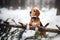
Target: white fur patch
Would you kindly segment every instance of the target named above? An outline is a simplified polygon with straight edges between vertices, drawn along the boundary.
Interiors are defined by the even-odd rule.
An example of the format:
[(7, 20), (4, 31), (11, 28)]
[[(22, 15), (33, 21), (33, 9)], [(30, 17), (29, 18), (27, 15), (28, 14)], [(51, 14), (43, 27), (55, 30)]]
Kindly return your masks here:
[(34, 27), (36, 27), (37, 23), (33, 22), (32, 25)]
[(33, 8), (39, 10), (39, 8), (35, 7)]

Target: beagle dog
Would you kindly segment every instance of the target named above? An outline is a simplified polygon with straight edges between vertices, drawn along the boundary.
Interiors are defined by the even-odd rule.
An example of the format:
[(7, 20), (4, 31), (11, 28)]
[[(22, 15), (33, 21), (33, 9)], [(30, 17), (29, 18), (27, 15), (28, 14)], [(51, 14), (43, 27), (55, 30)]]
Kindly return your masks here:
[(38, 9), (33, 8), (30, 12), (31, 19), (29, 24), (30, 26), (30, 28), (35, 28), (36, 25), (37, 28), (40, 27), (40, 20), (38, 16), (40, 15), (40, 13)]
[[(41, 27), (42, 26), (43, 26), (39, 18), (40, 12), (38, 9), (34, 8), (32, 8), (30, 12), (30, 15), (31, 19), (29, 23), (30, 29), (35, 30), (39, 30), (37, 29)], [(46, 32), (43, 31), (45, 30), (42, 30), (40, 31), (43, 37), (45, 37)]]

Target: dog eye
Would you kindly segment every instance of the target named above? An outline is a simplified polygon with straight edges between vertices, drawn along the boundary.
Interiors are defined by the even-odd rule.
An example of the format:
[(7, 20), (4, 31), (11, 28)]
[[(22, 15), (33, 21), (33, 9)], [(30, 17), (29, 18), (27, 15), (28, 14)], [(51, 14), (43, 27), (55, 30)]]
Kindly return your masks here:
[(34, 11), (35, 13), (35, 10)]

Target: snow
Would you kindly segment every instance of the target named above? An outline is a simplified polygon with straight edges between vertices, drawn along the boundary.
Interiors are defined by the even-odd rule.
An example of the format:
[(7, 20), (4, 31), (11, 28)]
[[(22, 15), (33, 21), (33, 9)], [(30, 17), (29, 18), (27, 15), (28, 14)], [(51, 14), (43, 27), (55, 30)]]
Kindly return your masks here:
[[(24, 9), (26, 10), (15, 9), (17, 10), (10, 10), (3, 8), (1, 9), (2, 13), (1, 15), (0, 13), (0, 17), (5, 20), (8, 18), (15, 19), (16, 23), (17, 22), (27, 23), (28, 22), (30, 17), (29, 16), (29, 10)], [(27, 16), (26, 17), (26, 15), (27, 15)], [(27, 20), (28, 20), (28, 21), (27, 22)]]
[[(13, 24), (15, 23), (10, 20), (13, 19), (14, 19), (17, 24), (20, 24), (17, 22), (22, 22), (24, 24), (28, 24), (30, 20), (30, 13), (29, 13), (31, 9), (28, 7), (28, 8), (23, 10), (19, 9), (14, 10), (10, 9), (9, 10), (5, 8), (1, 8), (0, 11), (1, 11), (0, 18), (4, 20), (7, 20), (5, 19), (10, 18), (9, 22), (11, 23), (9, 24)], [(55, 25), (56, 25), (56, 24), (60, 26), (59, 23), (60, 25), (60, 18), (59, 20), (60, 16), (56, 16), (57, 9), (53, 8), (50, 9), (46, 8), (42, 8), (42, 10), (40, 10), (41, 14), (39, 17), (43, 25), (44, 25), (49, 22), (50, 23), (48, 27), (49, 28), (57, 29)], [(24, 38), (32, 36), (35, 34), (35, 31), (31, 30), (27, 30), (29, 31), (24, 32), (22, 37), (26, 37)], [(58, 37), (54, 37), (53, 40), (59, 40), (60, 36), (56, 36)], [(50, 34), (52, 33), (46, 33), (51, 36), (53, 35), (54, 36), (53, 34), (57, 34), (56, 33)], [(17, 28), (14, 28), (11, 30), (15, 29)], [(26, 34), (27, 34), (27, 35), (26, 36)], [(51, 38), (51, 40), (52, 40), (52, 39)]]
[[(56, 25), (56, 12), (57, 12), (57, 10), (53, 8), (47, 10), (47, 8), (45, 8), (44, 10), (47, 10), (47, 11), (44, 12), (44, 11), (41, 13), (41, 17), (40, 18), (43, 24), (44, 25), (49, 22), (50, 23), (49, 26), (53, 26), (51, 28), (54, 28), (54, 29), (57, 27), (54, 27)], [(49, 27), (50, 28), (50, 27)]]
[(35, 33), (35, 31), (31, 30), (25, 30), (27, 31), (23, 33), (22, 38), (21, 40), (23, 40), (28, 37), (32, 37)]

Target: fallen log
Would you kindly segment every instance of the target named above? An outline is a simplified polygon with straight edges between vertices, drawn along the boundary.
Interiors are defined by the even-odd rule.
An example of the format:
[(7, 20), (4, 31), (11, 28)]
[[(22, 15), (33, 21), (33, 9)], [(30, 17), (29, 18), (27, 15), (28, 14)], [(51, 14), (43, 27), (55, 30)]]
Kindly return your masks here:
[[(59, 33), (60, 35), (60, 30), (58, 29), (46, 28), (42, 27), (39, 29), (43, 29), (47, 32)], [(8, 25), (11, 27), (21, 28), (25, 30), (27, 27), (26, 25), (20, 26), (22, 25)], [(7, 23), (6, 25), (4, 24), (0, 24), (0, 26), (7, 26)]]
[(26, 29), (26, 25), (21, 26), (23, 25), (10, 25), (4, 24), (0, 24), (0, 26), (5, 27), (9, 27), (7, 26), (18, 28)]
[(47, 33), (48, 32), (59, 33), (60, 35), (60, 30), (58, 29), (47, 28), (45, 29)]

